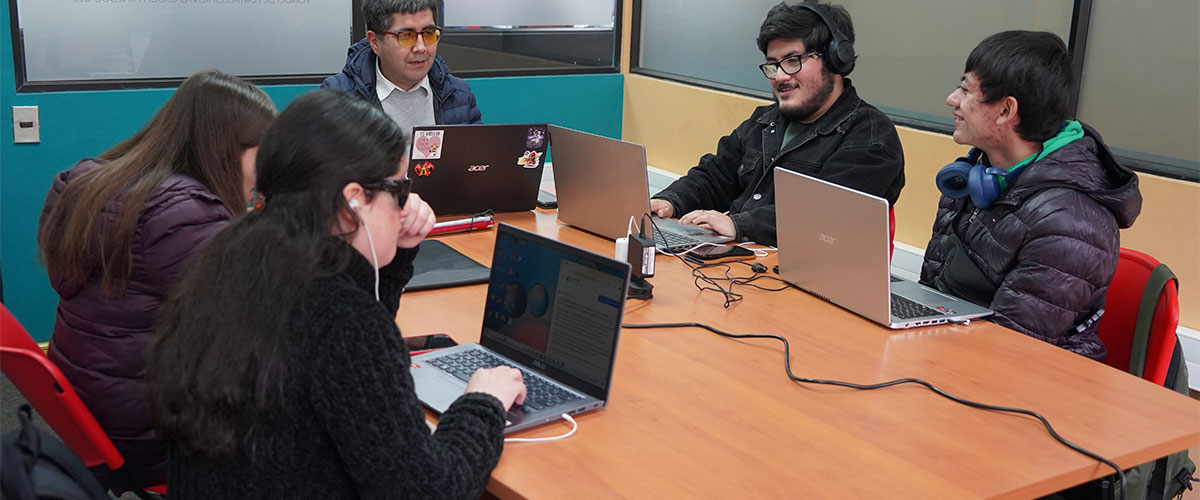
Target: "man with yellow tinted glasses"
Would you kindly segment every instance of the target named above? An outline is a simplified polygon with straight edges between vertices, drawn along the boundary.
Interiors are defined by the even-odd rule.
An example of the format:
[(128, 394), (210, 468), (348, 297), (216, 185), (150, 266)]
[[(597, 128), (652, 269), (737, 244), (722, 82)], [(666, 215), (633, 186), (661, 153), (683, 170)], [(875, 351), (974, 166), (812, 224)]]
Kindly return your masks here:
[(448, 66), (435, 52), (443, 29), (436, 24), (438, 0), (364, 0), (362, 10), (368, 30), (366, 37), (350, 47), (345, 66), (341, 72), (326, 79), (321, 88), (333, 88), (357, 95), (379, 106), (408, 133), (413, 126), (441, 124), (479, 123), (482, 117), (473, 94), (465, 81), (451, 75)]

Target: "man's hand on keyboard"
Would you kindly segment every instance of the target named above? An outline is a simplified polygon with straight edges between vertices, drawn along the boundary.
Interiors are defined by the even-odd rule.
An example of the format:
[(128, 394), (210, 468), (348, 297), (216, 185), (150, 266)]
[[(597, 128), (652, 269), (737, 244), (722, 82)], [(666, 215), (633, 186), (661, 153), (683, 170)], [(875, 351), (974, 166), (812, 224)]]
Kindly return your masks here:
[(465, 389), (465, 393), (477, 392), (489, 394), (499, 399), (506, 410), (510, 409), (514, 403), (520, 404), (525, 401), (526, 389), (521, 372), (516, 369), (506, 366), (499, 366), (492, 368), (485, 368), (477, 370), (473, 373)]
[(716, 232), (724, 236), (732, 237), (736, 236), (736, 229), (732, 220), (728, 215), (714, 210), (697, 210), (689, 213), (680, 218), (680, 223), (694, 225)]
[(669, 202), (662, 199), (650, 199), (650, 210), (652, 212), (660, 217), (669, 218), (673, 217), (674, 213), (674, 206)]

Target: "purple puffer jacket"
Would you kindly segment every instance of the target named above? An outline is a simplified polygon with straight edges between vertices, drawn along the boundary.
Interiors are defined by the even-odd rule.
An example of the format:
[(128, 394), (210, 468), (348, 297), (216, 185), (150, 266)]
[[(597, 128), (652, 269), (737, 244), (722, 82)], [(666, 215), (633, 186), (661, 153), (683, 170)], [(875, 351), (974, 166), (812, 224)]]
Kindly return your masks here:
[[(158, 309), (195, 251), (225, 225), (232, 217), (221, 200), (196, 180), (179, 174), (167, 178), (147, 200), (140, 215), (131, 246), (132, 260), (131, 276), (124, 297), (106, 297), (97, 278), (75, 287), (54, 276), (50, 276), (51, 283), (60, 297), (49, 352), (49, 359), (60, 368), (125, 459), (128, 472), (140, 486), (166, 483), (167, 448), (152, 427), (144, 377), (146, 365), (145, 352), (151, 340)], [(69, 171), (56, 176), (46, 199), (41, 217), (43, 222), (69, 182), (101, 164), (86, 158)], [(98, 471), (105, 486), (121, 488), (115, 479)], [(107, 210), (97, 216), (112, 219), (116, 214)]]
[[(1136, 174), (1118, 162), (1096, 131), (1084, 124), (1085, 136), (1065, 146), (1028, 167), (999, 199), (986, 208), (977, 208), (968, 200), (942, 197), (924, 259), (920, 282), (969, 299), (981, 293), (991, 300), (975, 300), (995, 311), (993, 322), (1082, 355), (1102, 361), (1107, 351), (1097, 335), (1098, 322), (1090, 321), (1102, 307), (1118, 261), (1121, 228), (1129, 228), (1140, 213), (1142, 200)], [(969, 270), (976, 267), (991, 286), (972, 288)], [(974, 266), (955, 264), (955, 247), (961, 247)]]

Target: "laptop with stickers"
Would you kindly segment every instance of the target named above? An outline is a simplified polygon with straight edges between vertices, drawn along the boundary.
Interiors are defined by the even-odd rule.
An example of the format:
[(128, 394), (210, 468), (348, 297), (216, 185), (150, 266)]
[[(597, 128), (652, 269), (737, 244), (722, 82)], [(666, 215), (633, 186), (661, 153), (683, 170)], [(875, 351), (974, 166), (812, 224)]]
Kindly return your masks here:
[(473, 214), (489, 210), (497, 213), (527, 211), (535, 208), (548, 142), (546, 124), (476, 124), (413, 127), (410, 153), (409, 176), (413, 181), (412, 189), (428, 203), (437, 215)]
[(480, 341), (413, 356), (411, 372), (420, 402), (441, 415), (462, 393), (475, 370), (504, 364), (522, 370), (528, 394), (523, 405), (514, 405), (506, 415), (506, 434), (556, 420), (564, 413), (573, 415), (605, 406), (609, 395), (630, 272), (629, 264), (502, 223), (498, 226), (485, 305)]

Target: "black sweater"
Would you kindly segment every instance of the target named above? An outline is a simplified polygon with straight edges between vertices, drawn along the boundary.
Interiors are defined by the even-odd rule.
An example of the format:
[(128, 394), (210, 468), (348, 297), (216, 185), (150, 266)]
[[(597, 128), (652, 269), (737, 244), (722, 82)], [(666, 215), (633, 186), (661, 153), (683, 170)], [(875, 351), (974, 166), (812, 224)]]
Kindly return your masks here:
[(253, 447), (245, 446), (232, 459), (215, 464), (191, 458), (176, 446), (172, 446), (168, 488), (171, 499), (200, 498), (325, 498), (479, 498), (499, 458), (503, 445), (504, 408), (494, 396), (476, 393), (462, 396), (441, 416), (437, 432), (431, 434), (414, 391), (409, 353), (393, 320), (402, 288), (412, 274), (412, 260), (417, 251), (400, 250), (393, 263), (380, 270), (380, 303), (373, 296), (374, 278), (371, 265), (355, 251), (346, 273), (314, 280), (289, 318), (294, 349), (284, 390), (285, 406), (278, 414), (254, 430)]

